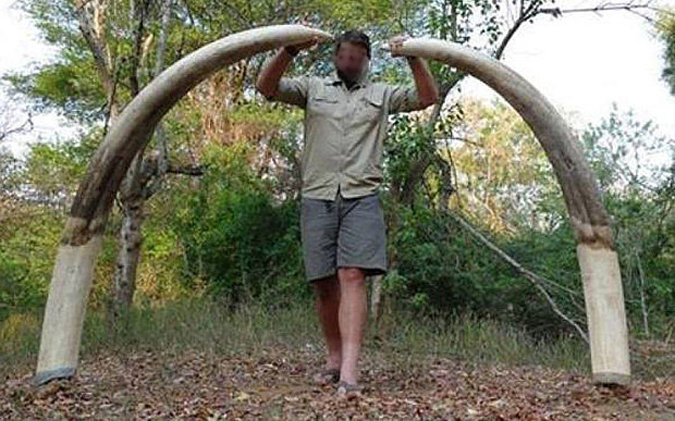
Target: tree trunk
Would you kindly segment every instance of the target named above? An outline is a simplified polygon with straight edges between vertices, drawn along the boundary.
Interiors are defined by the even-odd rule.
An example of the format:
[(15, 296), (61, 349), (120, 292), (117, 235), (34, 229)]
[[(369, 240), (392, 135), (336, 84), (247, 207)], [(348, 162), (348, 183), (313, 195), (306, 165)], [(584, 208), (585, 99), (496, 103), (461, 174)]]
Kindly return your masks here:
[[(142, 230), (145, 202), (150, 196), (147, 192), (151, 181), (149, 174), (144, 174), (145, 165), (144, 148), (137, 153), (123, 182), (120, 189), (120, 203), (122, 211), (122, 221), (118, 239), (118, 251), (113, 281), (113, 318), (118, 321), (120, 315), (131, 307), (136, 287), (137, 270), (140, 259), (142, 240)], [(158, 75), (164, 67), (167, 37), (172, 7), (172, 0), (166, 0), (162, 6), (161, 26), (157, 49), (157, 59), (155, 64), (154, 75)], [(164, 176), (167, 166), (166, 140), (161, 129), (161, 121), (158, 125), (158, 134), (157, 138), (160, 160), (158, 170), (155, 175), (160, 178)], [(138, 20), (144, 19), (140, 6), (136, 5), (132, 14)], [(142, 41), (142, 34), (138, 33), (136, 37), (137, 48), (140, 52), (140, 45)], [(138, 31), (142, 31), (143, 25), (138, 24)], [(161, 180), (157, 180), (157, 187), (161, 184)], [(141, 62), (139, 58), (135, 63)], [(133, 72), (137, 73), (139, 68)]]
[(114, 289), (113, 306), (116, 321), (121, 314), (130, 308), (135, 290), (137, 269), (140, 258), (142, 239), (141, 229), (145, 199), (143, 195), (143, 186), (141, 180), (141, 169), (143, 157), (142, 152), (137, 154), (122, 184), (120, 191), (120, 199), (123, 215), (118, 241), (118, 251), (115, 268), (113, 285)]
[(643, 326), (646, 336), (649, 337), (650, 335), (648, 306), (647, 306), (645, 294), (646, 290), (646, 285), (642, 266), (640, 257), (638, 252), (635, 253), (639, 279), (640, 299), (642, 313), (643, 319)]
[(371, 286), (370, 307), (371, 319), (373, 320), (374, 326), (375, 335), (379, 337), (380, 329), (381, 316), (382, 310), (381, 306), (382, 296), (382, 287), (383, 275), (376, 275), (371, 277)]

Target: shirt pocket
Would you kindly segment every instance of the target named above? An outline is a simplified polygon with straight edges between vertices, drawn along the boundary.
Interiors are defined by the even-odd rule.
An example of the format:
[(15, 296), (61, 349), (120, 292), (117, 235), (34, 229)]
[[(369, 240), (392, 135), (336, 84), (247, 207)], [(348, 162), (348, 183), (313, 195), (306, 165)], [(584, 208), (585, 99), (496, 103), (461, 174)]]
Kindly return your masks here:
[(383, 112), (384, 102), (384, 96), (382, 91), (373, 89), (362, 97), (359, 109), (357, 113), (358, 114), (357, 118), (363, 120), (374, 122), (379, 120)]
[(329, 92), (321, 91), (310, 97), (308, 104), (308, 110), (311, 114), (324, 116), (327, 117), (334, 117), (338, 111), (338, 99), (335, 95), (331, 95)]

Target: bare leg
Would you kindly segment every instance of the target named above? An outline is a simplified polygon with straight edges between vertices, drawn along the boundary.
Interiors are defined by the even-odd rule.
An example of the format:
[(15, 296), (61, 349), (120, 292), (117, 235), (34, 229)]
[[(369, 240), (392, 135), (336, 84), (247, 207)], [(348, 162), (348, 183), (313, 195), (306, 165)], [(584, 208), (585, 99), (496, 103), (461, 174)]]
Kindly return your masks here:
[(323, 330), (326, 341), (328, 353), (326, 363), (326, 369), (340, 369), (341, 365), (341, 358), (342, 346), (339, 325), (340, 287), (338, 283), (336, 274), (332, 276), (313, 281), (312, 284), (316, 292), (316, 307)]
[(358, 369), (358, 361), (367, 318), (367, 292), (364, 272), (358, 268), (338, 268), (341, 295), (339, 313), (339, 323), (342, 340), (342, 360), (340, 380), (352, 384), (356, 384), (359, 376)]

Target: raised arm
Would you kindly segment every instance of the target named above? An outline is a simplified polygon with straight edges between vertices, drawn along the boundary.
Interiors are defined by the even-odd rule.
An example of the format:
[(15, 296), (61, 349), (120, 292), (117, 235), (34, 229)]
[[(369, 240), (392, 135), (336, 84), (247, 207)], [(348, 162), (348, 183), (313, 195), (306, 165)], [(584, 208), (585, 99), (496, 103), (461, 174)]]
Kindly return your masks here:
[[(439, 100), (437, 85), (430, 71), (426, 60), (418, 57), (410, 56), (405, 56), (412, 71), (415, 82), (420, 105), (426, 107), (435, 103)], [(399, 36), (392, 38), (389, 42), (389, 47), (392, 57), (399, 57), (403, 55), (398, 52), (398, 48), (406, 38), (405, 36)]]
[(300, 50), (310, 47), (318, 42), (318, 39), (313, 39), (304, 43), (284, 47), (279, 50), (274, 56), (264, 63), (256, 82), (256, 89), (267, 98), (273, 97), (277, 92), (280, 80), (289, 65)]
[(437, 102), (439, 98), (437, 86), (433, 77), (425, 60), (418, 57), (407, 56), (406, 58), (413, 74), (417, 90), (420, 103), (425, 107), (433, 104)]

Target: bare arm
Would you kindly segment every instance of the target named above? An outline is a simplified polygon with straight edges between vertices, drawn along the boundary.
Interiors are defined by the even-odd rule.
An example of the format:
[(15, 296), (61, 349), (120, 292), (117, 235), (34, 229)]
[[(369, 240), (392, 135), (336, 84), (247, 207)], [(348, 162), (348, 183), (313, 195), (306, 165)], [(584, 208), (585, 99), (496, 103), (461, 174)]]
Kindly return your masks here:
[(294, 56), (290, 54), (288, 47), (283, 47), (274, 56), (265, 63), (256, 81), (256, 88), (260, 93), (266, 97), (270, 97), (277, 93), (276, 92), (278, 87), (279, 81), (294, 57)]
[(289, 65), (300, 50), (310, 47), (320, 41), (318, 37), (300, 44), (290, 46), (286, 46), (282, 48), (270, 59), (264, 64), (258, 77), (256, 83), (256, 89), (266, 97), (270, 97), (276, 94), (280, 79)]
[(433, 104), (437, 102), (439, 98), (437, 86), (433, 77), (425, 60), (418, 57), (407, 56), (406, 58), (412, 71), (416, 86), (420, 103), (425, 107)]
[[(437, 85), (430, 71), (426, 60), (418, 57), (410, 56), (405, 56), (412, 71), (419, 99), (422, 106), (426, 107), (435, 103), (439, 100)], [(407, 37), (405, 36), (397, 36), (389, 40), (389, 48), (393, 57), (398, 57), (403, 56), (398, 51)]]

